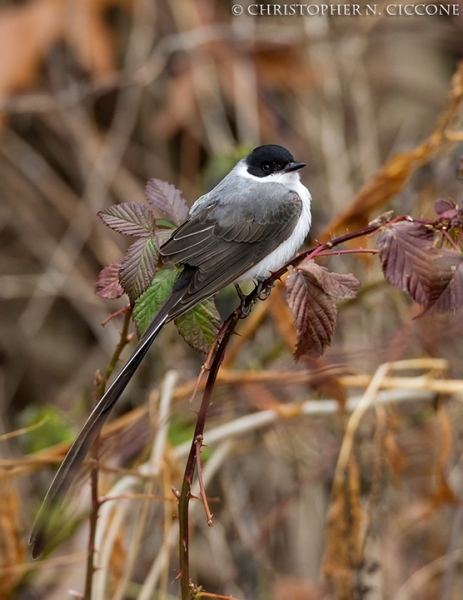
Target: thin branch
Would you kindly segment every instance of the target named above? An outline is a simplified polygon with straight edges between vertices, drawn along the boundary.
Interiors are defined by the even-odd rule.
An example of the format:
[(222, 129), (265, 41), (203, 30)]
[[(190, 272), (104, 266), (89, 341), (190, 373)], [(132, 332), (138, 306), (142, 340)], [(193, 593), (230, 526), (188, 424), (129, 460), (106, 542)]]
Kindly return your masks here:
[(344, 250), (326, 251), (318, 254), (319, 257), (336, 256), (346, 255), (351, 254), (371, 254), (375, 255), (380, 253), (378, 249), (365, 249), (361, 248), (359, 249), (348, 249)]
[(179, 574), (181, 585), (182, 600), (189, 600), (194, 592), (190, 583), (189, 570), (189, 548), (188, 525), (188, 510), (192, 484), (196, 462), (196, 448), (197, 440), (203, 436), (207, 413), (211, 400), (213, 390), (219, 368), (229, 340), (242, 313), (238, 309), (226, 321), (227, 325), (224, 330), (210, 369), (198, 416), (192, 443), (185, 470), (179, 501), (179, 548), (180, 570)]
[(202, 472), (202, 468), (201, 464), (200, 453), (202, 445), (202, 438), (200, 438), (195, 441), (196, 453), (196, 464), (199, 484), (200, 494), (204, 507), (207, 519), (208, 526), (212, 526), (212, 514), (210, 510), (207, 498), (203, 481)]
[[(361, 237), (371, 235), (377, 232), (380, 227), (380, 223), (373, 223), (367, 227), (358, 231), (352, 232), (326, 242), (318, 244), (315, 248), (310, 249), (299, 254), (274, 273), (264, 282), (263, 287), (267, 286), (283, 276), (287, 272), (289, 267), (295, 267), (306, 258), (314, 258), (326, 250), (329, 250), (348, 241)], [(247, 297), (255, 295), (255, 291)], [(402, 217), (404, 220), (406, 217)]]
[(130, 306), (126, 306), (122, 308), (111, 314), (101, 322), (101, 326), (106, 326), (111, 320), (120, 315), (125, 314), (125, 313), (129, 307)]

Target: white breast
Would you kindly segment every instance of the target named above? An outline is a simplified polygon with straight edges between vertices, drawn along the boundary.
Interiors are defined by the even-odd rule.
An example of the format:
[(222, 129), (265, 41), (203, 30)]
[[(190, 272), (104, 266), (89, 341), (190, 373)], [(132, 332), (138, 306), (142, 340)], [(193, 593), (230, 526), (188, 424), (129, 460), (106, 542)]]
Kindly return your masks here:
[[(259, 280), (263, 280), (268, 277), (282, 266), (293, 257), (304, 241), (309, 231), (311, 224), (311, 196), (308, 190), (300, 181), (300, 176), (298, 172), (292, 172), (288, 173), (276, 174), (265, 179), (274, 181), (282, 184), (289, 189), (296, 192), (302, 200), (302, 211), (296, 226), (292, 234), (276, 249), (240, 277), (238, 281), (243, 281), (255, 279)], [(249, 174), (245, 167), (239, 175), (256, 180), (260, 179)]]

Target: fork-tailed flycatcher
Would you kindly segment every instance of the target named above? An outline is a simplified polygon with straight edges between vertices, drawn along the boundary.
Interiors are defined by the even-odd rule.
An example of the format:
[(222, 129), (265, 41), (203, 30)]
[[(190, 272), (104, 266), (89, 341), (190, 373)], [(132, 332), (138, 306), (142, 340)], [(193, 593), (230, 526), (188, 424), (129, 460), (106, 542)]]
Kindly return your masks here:
[(239, 162), (219, 184), (193, 204), (187, 221), (178, 227), (160, 250), (164, 262), (184, 266), (170, 295), (153, 318), (132, 355), (91, 413), (81, 431), (69, 450), (54, 478), (35, 521), (30, 539), (33, 557), (40, 555), (44, 546), (44, 534), (48, 513), (64, 495), (112, 409), (138, 367), (163, 325), (184, 313), (203, 300), (213, 295), (230, 283), (248, 280), (261, 282), (292, 258), (307, 236), (311, 223), (311, 197), (308, 190), (300, 181), (299, 171), (306, 163), (296, 162), (289, 151), (278, 145), (265, 145), (257, 148)]

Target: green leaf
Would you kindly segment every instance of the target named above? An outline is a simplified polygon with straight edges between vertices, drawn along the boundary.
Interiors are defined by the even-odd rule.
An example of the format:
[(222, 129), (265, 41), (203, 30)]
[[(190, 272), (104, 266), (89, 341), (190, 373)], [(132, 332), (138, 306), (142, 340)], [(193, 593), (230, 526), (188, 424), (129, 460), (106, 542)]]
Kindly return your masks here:
[(181, 335), (190, 346), (203, 353), (207, 353), (219, 330), (220, 326), (220, 317), (212, 298), (208, 298), (187, 312), (176, 319), (175, 323)]
[(156, 227), (169, 229), (170, 230), (175, 229), (177, 226), (171, 221), (167, 219), (159, 218), (158, 217), (155, 221)]
[[(220, 324), (220, 317), (214, 303), (213, 299), (207, 299), (176, 319), (175, 323), (180, 333), (187, 343), (195, 349), (205, 354), (209, 349), (219, 330)], [(157, 273), (148, 289), (136, 300), (134, 309), (133, 316), (140, 337), (148, 326), (153, 317), (170, 294), (179, 274), (179, 270), (174, 268), (165, 268)]]
[(133, 318), (140, 336), (142, 335), (154, 316), (171, 292), (178, 275), (178, 270), (174, 268), (164, 268), (156, 274), (147, 290), (136, 300), (133, 314)]
[(123, 260), (119, 272), (119, 281), (133, 304), (137, 298), (143, 294), (150, 285), (156, 272), (156, 270), (159, 254), (152, 237), (144, 237), (139, 239), (129, 247)]

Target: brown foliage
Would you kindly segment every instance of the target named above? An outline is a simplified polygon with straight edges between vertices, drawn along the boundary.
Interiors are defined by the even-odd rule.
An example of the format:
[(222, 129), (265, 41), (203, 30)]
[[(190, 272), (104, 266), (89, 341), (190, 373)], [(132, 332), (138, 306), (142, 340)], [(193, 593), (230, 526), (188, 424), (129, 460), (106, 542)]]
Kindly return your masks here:
[[(131, 6), (132, 0), (81, 0), (77, 3), (71, 4), (64, 0), (33, 0), (15, 7), (0, 9), (0, 96), (8, 96), (13, 92), (30, 89), (36, 86), (43, 65), (53, 46), (70, 37), (72, 45), (82, 67), (95, 78), (114, 70), (116, 66), (116, 47), (113, 33), (109, 30), (104, 16), (108, 6), (118, 4), (126, 8)], [(72, 23), (70, 31), (68, 23)]]
[[(303, 177), (314, 195), (312, 241), (321, 238), (320, 230), (353, 229), (388, 208), (391, 198), (415, 218), (430, 217), (434, 201), (442, 195), (437, 214), (451, 220), (461, 195), (454, 185), (453, 142), (461, 141), (461, 69), (453, 63), (461, 26), (453, 19), (235, 18), (223, 2), (177, 0), (160, 2), (33, 0), (0, 10), (0, 91), (4, 122), (0, 158), (1, 286), (0, 361), (2, 423), (10, 430), (21, 428), (26, 408), (51, 404), (67, 425), (78, 425), (90, 405), (83, 407), (97, 368), (103, 368), (118, 338), (118, 318), (100, 328), (109, 311), (125, 306), (123, 300), (104, 301), (93, 295), (93, 284), (104, 265), (113, 265), (99, 279), (99, 295), (119, 296), (118, 265), (130, 242), (106, 230), (94, 215), (117, 202), (144, 202), (143, 187), (152, 176), (174, 183), (191, 203), (237, 161), (236, 144), (242, 153), (262, 142), (280, 142), (309, 164)], [(317, 598), (327, 594), (318, 580), (323, 548), (328, 547), (326, 571), (339, 596), (364, 593), (372, 556), (369, 540), (377, 541), (377, 593), (393, 597), (413, 578), (407, 598), (434, 599), (444, 578), (458, 588), (460, 563), (452, 537), (458, 514), (453, 502), (461, 493), (448, 473), (460, 474), (462, 316), (427, 313), (420, 320), (404, 295), (385, 285), (376, 260), (361, 263), (350, 257), (330, 257), (323, 266), (355, 274), (363, 283), (358, 298), (341, 304), (331, 347), (322, 359), (291, 362), (296, 340), (291, 313), (279, 290), (242, 322), (225, 358), (211, 406), (203, 459), (216, 527), (209, 531), (197, 502), (192, 502), (192, 553), (196, 578), (208, 589), (257, 598), (260, 593), (282, 598)], [(191, 398), (202, 360), (168, 329), (124, 401), (123, 411), (103, 432), (101, 467), (111, 483), (117, 480), (154, 493), (152, 499), (128, 498), (107, 503), (116, 511), (130, 503), (116, 536), (102, 535), (110, 570), (96, 569), (95, 574), (110, 598), (132, 551), (136, 556), (128, 577), (143, 584), (147, 595), (177, 594), (174, 562), (156, 563), (157, 556), (171, 557), (173, 501), (185, 458), (183, 445), (191, 432)], [(62, 598), (71, 588), (81, 592), (83, 576), (82, 528), (45, 563), (29, 562), (26, 534), (37, 505), (69, 442), (33, 453), (30, 441), (51, 444), (42, 424), (34, 437), (22, 432), (0, 463), (8, 478), (1, 491), (2, 587), (12, 599), (27, 594)], [(431, 366), (424, 374), (386, 375), (377, 391), (388, 395), (386, 415), (368, 410), (358, 429), (330, 511), (327, 496), (354, 396), (368, 385), (372, 374), (384, 361), (423, 356), (447, 359), (452, 375)], [(157, 419), (158, 390), (165, 372), (174, 369), (180, 376), (169, 410)], [(86, 526), (87, 486), (77, 485), (69, 501)], [(150, 438), (157, 440), (150, 471), (136, 468), (152, 450), (144, 448)], [(234, 297), (221, 297), (225, 314), (237, 305)], [(106, 19), (110, 3), (122, 8), (122, 15)], [(345, 400), (345, 414), (339, 417), (333, 397)], [(161, 577), (150, 587), (147, 575), (151, 566)], [(433, 403), (437, 393), (446, 397), (436, 414)], [(151, 389), (150, 412), (143, 402)], [(322, 524), (329, 510), (329, 530)], [(448, 73), (456, 73), (451, 87)]]

